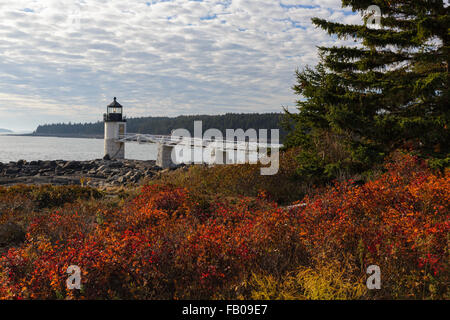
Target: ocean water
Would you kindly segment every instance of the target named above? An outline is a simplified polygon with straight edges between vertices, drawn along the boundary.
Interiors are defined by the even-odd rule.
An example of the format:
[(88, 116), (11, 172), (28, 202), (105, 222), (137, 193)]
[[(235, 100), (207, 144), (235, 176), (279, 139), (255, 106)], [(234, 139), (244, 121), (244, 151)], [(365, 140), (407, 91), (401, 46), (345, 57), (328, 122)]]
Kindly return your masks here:
[[(38, 160), (79, 160), (77, 161), (99, 159), (104, 156), (104, 141), (100, 139), (70, 138), (46, 137), (14, 136), (0, 135), (0, 162), (6, 163), (10, 161), (17, 161), (22, 159), (27, 161)], [(156, 160), (157, 154), (157, 146), (154, 144), (147, 144), (127, 143), (125, 149), (126, 159), (147, 160)]]

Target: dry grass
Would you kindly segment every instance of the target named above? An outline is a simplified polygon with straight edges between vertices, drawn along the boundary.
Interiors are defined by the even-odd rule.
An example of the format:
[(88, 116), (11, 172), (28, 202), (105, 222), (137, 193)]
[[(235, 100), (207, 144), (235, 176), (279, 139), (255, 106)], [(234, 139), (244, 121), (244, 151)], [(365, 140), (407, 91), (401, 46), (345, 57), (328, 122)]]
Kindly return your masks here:
[(297, 164), (295, 158), (297, 150), (293, 149), (286, 152), (280, 152), (280, 168), (278, 174), (271, 176), (265, 176), (261, 175), (261, 164), (245, 164), (221, 166), (221, 165), (210, 167), (202, 165), (193, 166), (186, 170), (179, 170), (166, 173), (159, 178), (149, 182), (155, 184), (163, 184), (186, 188), (192, 193), (197, 195), (212, 196), (220, 195), (223, 196), (238, 196), (257, 197), (263, 193), (269, 199), (281, 204), (288, 204), (299, 200), (312, 191), (312, 186), (298, 179), (296, 175)]

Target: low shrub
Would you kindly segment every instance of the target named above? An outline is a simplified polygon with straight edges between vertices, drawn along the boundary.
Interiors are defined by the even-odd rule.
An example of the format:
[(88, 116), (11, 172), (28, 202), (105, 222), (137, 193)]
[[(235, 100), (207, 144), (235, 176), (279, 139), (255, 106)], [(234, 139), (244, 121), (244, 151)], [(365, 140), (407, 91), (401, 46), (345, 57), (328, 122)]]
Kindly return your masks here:
[(95, 199), (99, 199), (103, 196), (98, 190), (89, 187), (75, 186), (64, 186), (42, 185), (38, 186), (16, 185), (17, 186), (5, 187), (0, 187), (0, 197), (3, 198), (20, 195), (31, 199), (39, 209), (56, 207), (64, 205), (66, 203), (71, 203), (79, 199), (83, 199), (84, 200), (93, 198)]
[(299, 231), (302, 235), (302, 240), (310, 252), (314, 252), (317, 260), (320, 264), (330, 261), (337, 261), (342, 265), (353, 265), (363, 273), (370, 264), (378, 265), (382, 271), (382, 289), (373, 292), (374, 297), (395, 298), (426, 298), (449, 297), (447, 284), (449, 280), (449, 254), (448, 247), (450, 223), (449, 216), (450, 208), (450, 175), (448, 171), (443, 174), (435, 174), (418, 158), (403, 154), (396, 154), (386, 166), (387, 172), (378, 179), (361, 186), (354, 185), (352, 181), (336, 184), (326, 194), (304, 199), (308, 206), (292, 209), (298, 218)]
[[(101, 203), (85, 205), (79, 202), (52, 209), (33, 218), (27, 229), (25, 242), (0, 255), (0, 298), (7, 299), (298, 299), (378, 299), (383, 298), (450, 299), (448, 289), (450, 172), (434, 173), (417, 158), (406, 155), (397, 155), (386, 166), (386, 173), (374, 181), (359, 186), (351, 181), (338, 183), (322, 193), (305, 197), (306, 205), (286, 209), (269, 200), (263, 193), (256, 197), (201, 196), (190, 189), (164, 185), (144, 186), (138, 196), (117, 207), (108, 207)], [(367, 267), (373, 263), (381, 268), (382, 290), (366, 290)], [(82, 290), (70, 290), (66, 287), (67, 269), (71, 264), (81, 267)]]
[(201, 195), (243, 196), (252, 197), (257, 197), (261, 192), (265, 192), (266, 196), (272, 200), (280, 204), (286, 204), (295, 201), (304, 197), (304, 195), (312, 191), (312, 185), (300, 180), (296, 175), (297, 164), (295, 157), (297, 153), (296, 149), (280, 152), (280, 166), (277, 174), (265, 176), (261, 175), (261, 164), (241, 164), (209, 167), (201, 165), (193, 166), (186, 171), (178, 170), (168, 174), (164, 175), (153, 183), (164, 184), (187, 188), (192, 194)]
[(250, 290), (250, 298), (257, 300), (339, 300), (362, 299), (368, 296), (368, 290), (364, 282), (364, 278), (348, 277), (348, 271), (339, 263), (331, 262), (324, 265), (320, 265), (312, 267), (303, 267), (296, 271), (283, 276), (280, 281), (271, 275), (264, 276), (253, 274), (250, 280), (247, 284), (247, 289)]

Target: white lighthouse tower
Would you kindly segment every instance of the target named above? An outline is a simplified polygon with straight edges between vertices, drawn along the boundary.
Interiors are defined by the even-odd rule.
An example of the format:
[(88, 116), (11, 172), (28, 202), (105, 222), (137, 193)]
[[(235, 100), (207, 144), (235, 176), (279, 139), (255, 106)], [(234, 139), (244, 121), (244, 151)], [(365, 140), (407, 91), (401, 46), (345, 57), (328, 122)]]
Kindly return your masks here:
[(125, 142), (119, 142), (118, 139), (126, 133), (126, 120), (123, 116), (123, 107), (117, 101), (115, 96), (114, 101), (107, 106), (107, 112), (104, 116), (105, 129), (104, 136), (104, 147), (105, 157), (109, 156), (110, 159), (125, 159)]

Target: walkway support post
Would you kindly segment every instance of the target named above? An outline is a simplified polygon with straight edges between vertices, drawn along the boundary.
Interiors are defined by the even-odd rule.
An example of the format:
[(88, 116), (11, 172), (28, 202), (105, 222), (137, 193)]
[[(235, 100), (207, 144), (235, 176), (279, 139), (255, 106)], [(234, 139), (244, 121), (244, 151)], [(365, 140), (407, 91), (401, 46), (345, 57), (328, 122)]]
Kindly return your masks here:
[(158, 153), (156, 163), (156, 165), (164, 169), (169, 168), (175, 165), (172, 160), (172, 152), (175, 146), (171, 145), (166, 145), (162, 143), (158, 143)]

